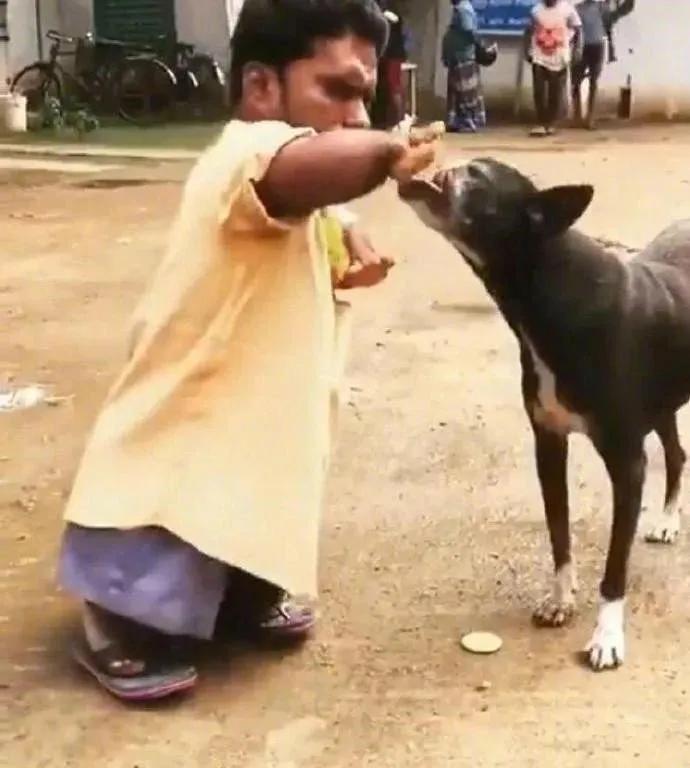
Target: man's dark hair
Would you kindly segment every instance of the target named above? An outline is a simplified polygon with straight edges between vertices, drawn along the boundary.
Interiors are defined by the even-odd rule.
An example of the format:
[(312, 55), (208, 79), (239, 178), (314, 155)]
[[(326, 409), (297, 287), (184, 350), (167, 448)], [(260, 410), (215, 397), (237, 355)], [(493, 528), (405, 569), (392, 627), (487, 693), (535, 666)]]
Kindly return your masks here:
[(309, 57), (312, 53), (314, 43), (318, 38), (336, 39), (351, 33), (372, 43), (380, 56), (385, 48), (388, 36), (388, 24), (375, 0), (245, 0), (232, 39), (232, 60), (230, 78), (231, 101), (235, 105), (242, 96), (243, 69), (247, 63), (254, 62), (274, 67), (280, 72), (292, 62)]

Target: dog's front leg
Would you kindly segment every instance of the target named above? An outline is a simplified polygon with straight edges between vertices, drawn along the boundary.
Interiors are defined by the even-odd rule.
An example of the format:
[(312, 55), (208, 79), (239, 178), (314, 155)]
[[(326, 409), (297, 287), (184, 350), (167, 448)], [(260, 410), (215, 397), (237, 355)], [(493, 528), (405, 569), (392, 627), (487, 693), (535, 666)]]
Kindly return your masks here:
[(646, 458), (641, 440), (633, 447), (621, 448), (626, 444), (621, 441), (611, 451), (601, 451), (613, 485), (613, 522), (609, 549), (604, 577), (600, 587), (601, 601), (597, 623), (591, 640), (586, 649), (592, 668), (598, 670), (616, 667), (623, 663), (625, 654), (624, 619), (624, 602), (629, 558), (640, 514), (642, 493), (646, 470)]
[(567, 461), (568, 445), (566, 436), (549, 431), (534, 422), (537, 468), (541, 487), (552, 550), (555, 574), (551, 593), (537, 607), (533, 616), (535, 623), (544, 627), (555, 627), (562, 626), (570, 620), (575, 613), (577, 584), (575, 565), (571, 555), (571, 548), (567, 478)]

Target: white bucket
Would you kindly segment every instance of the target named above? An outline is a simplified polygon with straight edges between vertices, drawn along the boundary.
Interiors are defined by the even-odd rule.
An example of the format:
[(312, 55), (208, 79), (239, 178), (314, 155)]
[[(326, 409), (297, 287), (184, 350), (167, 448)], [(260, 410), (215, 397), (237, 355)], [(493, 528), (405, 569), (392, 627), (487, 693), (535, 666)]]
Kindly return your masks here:
[(17, 94), (7, 94), (5, 95), (0, 95), (0, 115), (2, 122), (2, 126), (6, 131), (13, 132), (27, 132), (27, 100), (25, 96)]

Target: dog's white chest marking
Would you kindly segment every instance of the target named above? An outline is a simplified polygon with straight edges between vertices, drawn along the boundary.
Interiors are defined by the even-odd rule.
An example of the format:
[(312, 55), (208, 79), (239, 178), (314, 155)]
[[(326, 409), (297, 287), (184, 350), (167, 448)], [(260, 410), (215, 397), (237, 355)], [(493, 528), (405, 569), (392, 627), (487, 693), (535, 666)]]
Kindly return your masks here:
[(558, 400), (555, 375), (541, 358), (529, 338), (523, 332), (522, 337), (528, 349), (531, 357), (535, 374), (537, 378), (537, 400), (533, 407), (532, 415), (536, 422), (550, 431), (565, 434), (576, 432), (587, 434), (588, 430), (587, 422), (584, 417), (570, 410)]

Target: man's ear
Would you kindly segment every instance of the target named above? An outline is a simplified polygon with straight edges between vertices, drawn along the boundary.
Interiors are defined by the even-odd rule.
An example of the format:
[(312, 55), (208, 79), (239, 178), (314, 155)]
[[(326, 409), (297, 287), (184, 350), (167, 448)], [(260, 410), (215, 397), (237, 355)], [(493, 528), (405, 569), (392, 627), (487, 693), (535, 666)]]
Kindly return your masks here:
[(529, 201), (527, 207), (528, 215), (534, 230), (547, 237), (554, 237), (562, 234), (570, 228), (584, 213), (590, 204), (594, 194), (594, 188), (589, 185), (570, 185), (555, 187), (535, 193)]
[(278, 119), (282, 103), (281, 80), (276, 70), (263, 64), (249, 61), (243, 68), (242, 77), (242, 86), (243, 100), (248, 106), (255, 119)]

